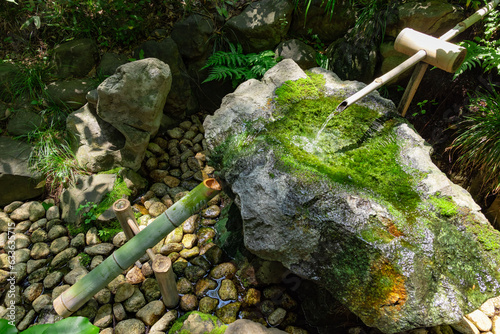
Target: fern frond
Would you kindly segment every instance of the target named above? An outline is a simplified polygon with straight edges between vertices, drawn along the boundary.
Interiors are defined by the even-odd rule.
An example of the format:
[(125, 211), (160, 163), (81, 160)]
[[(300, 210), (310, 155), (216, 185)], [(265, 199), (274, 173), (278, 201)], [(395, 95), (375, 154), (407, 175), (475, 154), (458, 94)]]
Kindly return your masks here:
[(240, 68), (235, 68), (224, 66), (214, 66), (211, 70), (209, 76), (201, 83), (204, 83), (216, 80), (224, 80), (228, 78), (235, 79), (240, 79), (245, 77), (245, 75), (244, 71)]

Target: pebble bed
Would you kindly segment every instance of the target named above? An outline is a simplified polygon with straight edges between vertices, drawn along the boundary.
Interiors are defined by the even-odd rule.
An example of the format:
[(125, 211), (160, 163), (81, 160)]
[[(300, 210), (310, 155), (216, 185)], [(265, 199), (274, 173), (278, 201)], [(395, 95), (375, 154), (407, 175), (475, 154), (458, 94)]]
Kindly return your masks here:
[[(154, 334), (167, 333), (175, 320), (185, 313), (194, 310), (215, 315), (224, 323), (229, 324), (240, 318), (249, 319), (296, 334), (305, 334), (307, 330), (296, 325), (300, 310), (298, 303), (283, 284), (261, 284), (250, 267), (238, 268), (213, 241), (217, 239), (216, 224), (227, 201), (224, 195), (217, 195), (201, 212), (190, 217), (153, 248), (154, 253), (168, 256), (172, 261), (181, 301), (175, 309), (166, 309), (161, 299), (161, 294), (151, 266), (151, 261), (146, 254), (139, 260), (140, 266), (136, 265), (125, 271), (100, 291), (73, 315), (86, 317), (105, 334)], [(33, 324), (52, 323), (62, 318), (53, 309), (52, 302), (64, 291), (98, 265), (115, 250), (127, 242), (124, 233), (120, 232), (107, 242), (101, 241), (96, 227), (71, 237), (65, 224), (60, 218), (60, 210), (53, 200), (48, 199), (44, 201), (14, 202), (0, 209), (0, 318), (7, 318), (13, 312), (17, 328), (21, 331)], [(143, 214), (137, 219), (140, 230), (202, 181), (204, 177), (213, 173), (214, 169), (206, 164), (204, 132), (200, 118), (192, 115), (191, 120), (182, 122), (179, 126), (154, 139), (149, 145), (142, 167), (142, 174), (147, 175), (151, 185), (148, 191), (134, 202), (134, 210)], [(486, 333), (500, 334), (500, 297), (488, 300), (477, 310), (464, 317), (461, 323), (450, 326), (446, 325), (433, 328), (412, 330), (412, 334), (439, 333)], [(344, 330), (350, 334), (381, 333), (377, 330), (364, 327), (353, 327)], [(12, 244), (14, 249), (13, 253), (8, 252)], [(13, 304), (14, 310), (6, 308)]]

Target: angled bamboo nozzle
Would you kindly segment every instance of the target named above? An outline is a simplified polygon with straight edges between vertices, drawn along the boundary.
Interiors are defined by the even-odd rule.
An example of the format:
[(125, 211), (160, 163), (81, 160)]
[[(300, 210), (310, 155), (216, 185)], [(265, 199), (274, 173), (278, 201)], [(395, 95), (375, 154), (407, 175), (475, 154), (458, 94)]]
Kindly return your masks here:
[(135, 236), (109, 256), (99, 265), (54, 300), (53, 305), (56, 312), (63, 317), (68, 317), (86, 303), (93, 296), (110, 282), (123, 271), (127, 269), (146, 252), (147, 248), (151, 248), (193, 214), (203, 207), (212, 198), (220, 192), (221, 187), (215, 179), (206, 179), (180, 200), (173, 205)]
[(403, 29), (398, 35), (395, 42), (394, 47), (397, 51), (401, 52), (411, 57), (384, 75), (378, 78), (361, 90), (343, 101), (337, 108), (336, 112), (341, 112), (360, 99), (372, 92), (415, 65), (417, 66), (400, 103), (399, 110), (404, 117), (406, 112), (426, 69), (429, 64), (437, 67), (448, 72), (455, 72), (465, 59), (466, 54), (466, 50), (459, 46), (447, 42), (481, 19), (497, 6), (500, 2), (500, 0), (495, 0), (490, 2), (484, 7), (478, 10), (472, 15), (458, 24), (439, 38), (433, 37), (408, 28)]

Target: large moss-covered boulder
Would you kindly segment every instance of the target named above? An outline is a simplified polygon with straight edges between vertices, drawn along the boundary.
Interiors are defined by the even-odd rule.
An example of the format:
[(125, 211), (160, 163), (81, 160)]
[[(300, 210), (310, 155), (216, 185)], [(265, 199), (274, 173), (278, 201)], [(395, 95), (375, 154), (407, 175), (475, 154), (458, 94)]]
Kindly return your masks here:
[(389, 333), (459, 321), (463, 315), (478, 307), (489, 297), (498, 295), (500, 291), (500, 233), (491, 227), (467, 192), (451, 182), (432, 162), (429, 155), (430, 148), (405, 120), (396, 114), (394, 104), (374, 92), (339, 114), (334, 114), (319, 135), (320, 128), (342, 100), (363, 87), (362, 83), (342, 81), (331, 72), (316, 67), (308, 77), (292, 60), (284, 60), (266, 73), (262, 81), (252, 80), (245, 82), (225, 98), (219, 110), (204, 123), (212, 160), (218, 167), (241, 211), (245, 246), (252, 252), (265, 259), (282, 262), (287, 268), (324, 286), (342, 303), (369, 325)]

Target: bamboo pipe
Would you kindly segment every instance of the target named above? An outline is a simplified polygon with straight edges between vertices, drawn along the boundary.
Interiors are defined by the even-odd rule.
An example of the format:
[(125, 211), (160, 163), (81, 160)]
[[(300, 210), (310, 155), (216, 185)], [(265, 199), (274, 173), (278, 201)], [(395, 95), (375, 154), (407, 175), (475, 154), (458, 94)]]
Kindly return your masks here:
[(137, 235), (131, 239), (107, 258), (98, 266), (55, 299), (53, 305), (56, 312), (63, 317), (68, 317), (82, 306), (100, 290), (131, 265), (145, 253), (146, 249), (154, 246), (166, 235), (172, 231), (194, 213), (200, 209), (213, 197), (221, 191), (221, 187), (215, 179), (207, 179), (192, 190), (185, 196), (168, 209)]
[[(408, 109), (422, 79), (429, 65), (426, 63), (419, 63), (414, 70), (400, 102), (398, 106), (398, 111), (404, 118)], [(481, 19), (497, 6), (500, 2), (500, 0), (493, 0), (484, 7), (480, 9), (468, 18), (460, 22), (453, 28), (444, 34), (438, 39), (448, 41), (455, 37)]]
[[(374, 90), (379, 88), (390, 80), (417, 64), (416, 68), (408, 85), (398, 108), (399, 111), (404, 115), (412, 99), (428, 65), (425, 63), (416, 64), (418, 63), (426, 57), (425, 51), (420, 49), (417, 53), (384, 75), (378, 78), (361, 90), (345, 100), (337, 107), (336, 111), (340, 112), (344, 110), (348, 107)], [(488, 13), (499, 4), (500, 0), (492, 1), (465, 20), (459, 23), (452, 29), (439, 38), (440, 40), (447, 41), (456, 36), (485, 16)], [(425, 53), (422, 57), (421, 51)]]
[(172, 267), (172, 263), (170, 258), (162, 255), (157, 255), (153, 261), (152, 268), (155, 273), (160, 289), (164, 305), (168, 308), (173, 308), (177, 305), (179, 301), (179, 297), (176, 284), (176, 278)]

